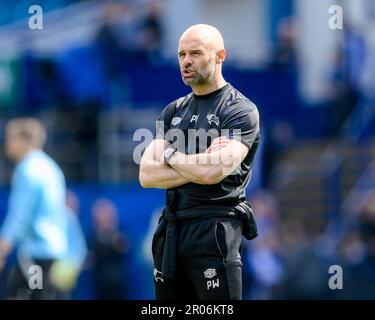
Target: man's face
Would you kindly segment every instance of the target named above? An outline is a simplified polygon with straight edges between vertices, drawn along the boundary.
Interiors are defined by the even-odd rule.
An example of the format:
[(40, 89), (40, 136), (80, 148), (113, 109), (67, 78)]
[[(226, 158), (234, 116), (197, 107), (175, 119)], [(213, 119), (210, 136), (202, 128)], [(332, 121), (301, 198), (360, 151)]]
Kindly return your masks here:
[(5, 148), (5, 152), (8, 158), (13, 161), (17, 161), (22, 155), (26, 146), (24, 139), (18, 134), (13, 130), (7, 130), (6, 135)]
[(185, 38), (180, 40), (178, 51), (179, 64), (183, 82), (187, 85), (192, 86), (197, 86), (204, 85), (208, 83), (212, 80), (214, 76), (216, 63), (215, 62), (215, 54), (213, 50), (211, 50), (198, 39), (193, 39)]

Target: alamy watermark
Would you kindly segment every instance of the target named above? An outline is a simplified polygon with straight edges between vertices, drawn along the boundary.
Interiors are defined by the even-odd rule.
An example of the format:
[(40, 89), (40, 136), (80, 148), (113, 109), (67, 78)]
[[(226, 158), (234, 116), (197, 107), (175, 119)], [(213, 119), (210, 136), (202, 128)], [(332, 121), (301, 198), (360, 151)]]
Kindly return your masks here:
[(343, 288), (343, 270), (341, 266), (339, 265), (331, 265), (328, 271), (329, 274), (331, 274), (333, 275), (329, 277), (328, 285), (331, 290), (338, 290), (336, 289), (342, 290)]
[(37, 289), (42, 290), (43, 288), (43, 271), (40, 265), (33, 265), (29, 267), (28, 271), (29, 275), (28, 280), (28, 285), (31, 290), (35, 290)]
[(331, 30), (342, 30), (343, 28), (343, 18), (344, 20), (343, 13), (343, 8), (339, 5), (331, 5), (328, 10), (328, 14), (330, 15), (328, 22), (328, 25)]
[[(229, 144), (230, 139), (232, 140), (241, 141), (242, 132), (241, 129), (232, 129), (234, 130), (224, 129), (219, 130), (212, 128), (208, 130), (202, 129), (188, 129), (184, 131), (178, 128), (173, 128), (165, 131), (165, 125), (163, 121), (157, 121), (156, 126), (157, 138), (171, 141), (179, 152), (189, 155), (195, 154), (196, 155), (210, 154), (210, 156), (198, 156), (192, 157), (186, 156), (185, 163), (183, 158), (182, 163), (191, 165), (198, 164), (202, 165), (211, 164), (217, 165), (220, 164), (231, 170), (233, 163), (233, 155), (238, 154), (238, 150), (233, 149), (237, 147), (233, 144)], [(150, 144), (154, 138), (153, 132), (145, 128), (140, 128), (133, 133), (133, 142), (141, 142), (134, 148), (133, 155), (133, 162), (138, 165), (141, 163), (142, 155), (145, 150)], [(156, 155), (156, 149), (151, 151)], [(231, 174), (233, 170), (227, 172), (227, 174)], [(207, 146), (211, 143), (211, 147)]]
[[(338, 5), (331, 5), (328, 10), (328, 14), (330, 15), (328, 22), (328, 25), (331, 30), (343, 30), (343, 10), (342, 6)], [(29, 18), (28, 25), (31, 30), (43, 30), (43, 8), (39, 5), (31, 5), (29, 8), (28, 13), (32, 15)]]
[(32, 16), (29, 17), (28, 25), (31, 30), (42, 30), (43, 28), (43, 10), (41, 6), (39, 5), (33, 5), (29, 7), (28, 13), (32, 15)]

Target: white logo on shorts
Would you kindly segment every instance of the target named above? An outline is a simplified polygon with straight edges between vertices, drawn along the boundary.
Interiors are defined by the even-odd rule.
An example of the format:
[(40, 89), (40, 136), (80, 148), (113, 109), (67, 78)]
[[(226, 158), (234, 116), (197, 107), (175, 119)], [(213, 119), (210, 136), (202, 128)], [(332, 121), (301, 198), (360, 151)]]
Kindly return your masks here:
[(208, 279), (211, 279), (217, 275), (216, 269), (210, 268), (205, 271), (204, 272), (204, 277)]
[(218, 277), (215, 281), (215, 279), (209, 280), (206, 282), (207, 288), (207, 290), (214, 289), (220, 287), (220, 284), (219, 279)]

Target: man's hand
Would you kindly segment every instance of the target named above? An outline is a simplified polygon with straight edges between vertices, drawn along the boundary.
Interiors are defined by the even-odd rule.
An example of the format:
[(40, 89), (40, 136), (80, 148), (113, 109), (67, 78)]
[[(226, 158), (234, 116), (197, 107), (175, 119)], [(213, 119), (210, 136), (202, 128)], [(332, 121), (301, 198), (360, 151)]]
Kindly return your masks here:
[(206, 151), (205, 153), (209, 153), (220, 150), (221, 149), (225, 147), (230, 141), (227, 137), (223, 136), (220, 137), (216, 138), (212, 141), (212, 142), (210, 146)]
[(191, 181), (184, 177), (175, 170), (169, 166), (165, 164), (163, 152), (171, 145), (168, 141), (159, 139), (154, 139), (151, 143), (146, 149), (142, 157), (140, 167), (139, 178), (141, 185), (145, 188), (155, 188), (168, 189), (183, 185)]
[(11, 245), (7, 242), (1, 239), (0, 240), (0, 272), (1, 272), (5, 265), (6, 259), (8, 255), (11, 250)]

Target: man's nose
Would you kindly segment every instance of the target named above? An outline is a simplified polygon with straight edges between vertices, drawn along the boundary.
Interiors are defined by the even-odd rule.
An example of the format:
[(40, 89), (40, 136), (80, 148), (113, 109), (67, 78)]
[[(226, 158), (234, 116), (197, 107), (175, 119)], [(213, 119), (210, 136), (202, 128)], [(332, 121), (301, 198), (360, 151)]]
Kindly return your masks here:
[(185, 66), (185, 67), (189, 67), (192, 63), (191, 56), (188, 54), (186, 54), (183, 60), (183, 62)]

